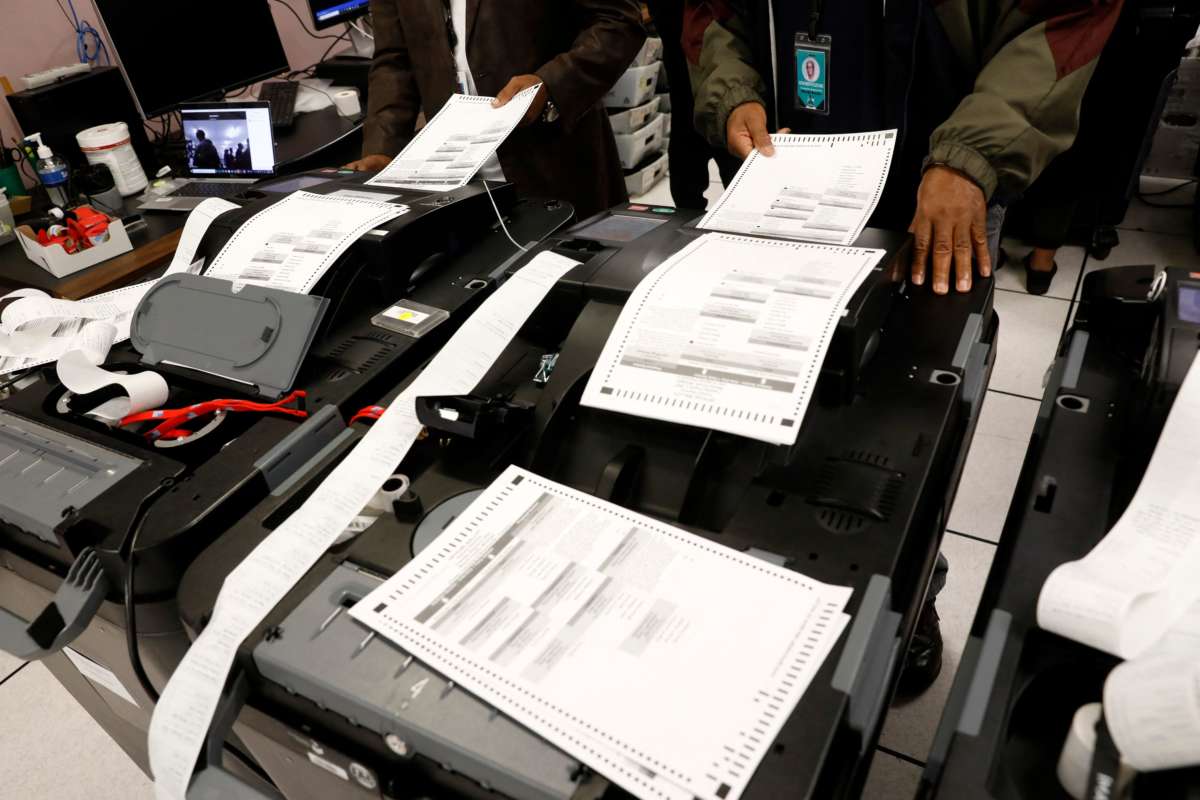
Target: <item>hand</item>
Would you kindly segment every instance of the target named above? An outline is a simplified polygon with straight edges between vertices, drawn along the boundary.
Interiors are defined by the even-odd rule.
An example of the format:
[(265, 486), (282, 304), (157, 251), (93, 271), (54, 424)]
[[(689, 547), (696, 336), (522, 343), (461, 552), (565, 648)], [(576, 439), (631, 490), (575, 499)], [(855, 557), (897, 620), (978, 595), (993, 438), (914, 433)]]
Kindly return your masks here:
[(977, 184), (963, 173), (945, 166), (936, 165), (926, 170), (917, 195), (917, 210), (909, 230), (914, 236), (914, 246), (911, 279), (915, 285), (924, 285), (927, 265), (932, 255), (933, 291), (944, 295), (948, 292), (952, 263), (956, 277), (956, 287), (959, 292), (970, 291), (972, 284), (972, 255), (976, 261), (982, 278), (992, 275), (987, 233), (987, 206), (984, 194)]
[(764, 156), (774, 156), (774, 149), (767, 128), (766, 108), (759, 102), (747, 102), (738, 106), (730, 113), (726, 125), (727, 147), (729, 152), (736, 157), (743, 160), (747, 158), (754, 149), (758, 149)]
[(368, 172), (377, 172), (382, 170), (392, 161), (392, 157), (380, 154), (372, 154), (344, 165), (343, 169), (351, 169), (355, 171)]
[[(522, 91), (543, 81), (536, 75), (526, 74), (513, 77), (498, 94), (492, 104), (492, 108), (499, 108), (505, 105), (515, 96)], [(541, 118), (548, 100), (548, 94), (544, 83), (539, 90), (520, 123), (518, 127), (524, 127), (534, 123)]]

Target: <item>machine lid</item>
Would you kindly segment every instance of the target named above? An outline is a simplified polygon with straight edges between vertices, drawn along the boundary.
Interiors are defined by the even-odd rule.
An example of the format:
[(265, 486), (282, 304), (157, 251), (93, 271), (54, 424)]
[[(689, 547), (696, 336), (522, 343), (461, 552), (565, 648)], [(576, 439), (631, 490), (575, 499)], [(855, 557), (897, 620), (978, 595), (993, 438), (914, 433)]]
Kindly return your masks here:
[(146, 293), (135, 312), (131, 326), (131, 341), (147, 365), (169, 364), (249, 385), (258, 394), (275, 400), (291, 389), (329, 304), (328, 299), (248, 284), (236, 287), (231, 281), (186, 274), (166, 275)]

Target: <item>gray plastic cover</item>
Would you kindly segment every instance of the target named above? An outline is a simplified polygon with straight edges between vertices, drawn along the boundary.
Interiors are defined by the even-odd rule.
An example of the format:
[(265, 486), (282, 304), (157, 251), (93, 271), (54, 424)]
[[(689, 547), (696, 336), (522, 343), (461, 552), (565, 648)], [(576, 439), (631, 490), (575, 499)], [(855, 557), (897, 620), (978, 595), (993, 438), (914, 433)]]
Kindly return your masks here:
[(349, 615), (347, 608), (379, 585), (379, 579), (342, 564), (286, 617), (280, 637), (258, 643), (252, 654), (262, 676), (378, 735), (396, 734), (407, 746), (409, 754), (418, 753), (499, 793), (528, 800), (568, 800), (578, 787), (571, 778), (580, 772), (580, 764), (549, 743), (451, 683), (381, 637), (371, 637), (371, 631)]
[(235, 291), (231, 281), (187, 274), (165, 276), (148, 291), (136, 309), (131, 326), (131, 340), (147, 365), (170, 363), (253, 386), (258, 394), (275, 400), (291, 389), (329, 303), (328, 299), (247, 284)]
[(55, 529), (62, 522), (67, 508), (80, 509), (98, 498), (139, 467), (142, 461), (70, 436), (8, 412), (0, 411), (0, 519), (50, 544), (58, 544)]

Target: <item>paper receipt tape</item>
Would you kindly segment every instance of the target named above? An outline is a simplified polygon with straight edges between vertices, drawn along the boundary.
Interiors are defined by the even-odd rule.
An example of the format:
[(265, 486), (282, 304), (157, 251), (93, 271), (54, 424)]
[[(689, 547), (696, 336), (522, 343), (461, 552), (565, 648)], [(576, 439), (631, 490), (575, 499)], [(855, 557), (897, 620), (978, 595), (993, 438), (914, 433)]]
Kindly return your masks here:
[[(477, 309), (407, 390), (383, 413), (375, 425), (307, 499), (226, 577), (209, 623), (180, 662), (154, 710), (149, 733), (149, 754), (158, 800), (184, 800), (239, 645), (367, 506), (407, 453), (422, 429), (415, 415), (415, 396), (468, 393), (480, 380), (556, 282), (579, 262), (549, 253), (541, 253), (509, 279)], [(219, 768), (210, 764), (206, 771), (219, 774)]]
[(333, 96), (334, 103), (340, 116), (347, 117), (353, 117), (361, 114), (361, 105), (357, 91), (353, 89), (345, 89), (334, 93)]
[(164, 277), (145, 294), (134, 313), (130, 333), (131, 343), (142, 354), (144, 363), (155, 366), (164, 362), (210, 373), (244, 384), (253, 385), (259, 395), (275, 400), (291, 389), (329, 304), (327, 299), (248, 284), (236, 291), (231, 281), (187, 274), (178, 274)]

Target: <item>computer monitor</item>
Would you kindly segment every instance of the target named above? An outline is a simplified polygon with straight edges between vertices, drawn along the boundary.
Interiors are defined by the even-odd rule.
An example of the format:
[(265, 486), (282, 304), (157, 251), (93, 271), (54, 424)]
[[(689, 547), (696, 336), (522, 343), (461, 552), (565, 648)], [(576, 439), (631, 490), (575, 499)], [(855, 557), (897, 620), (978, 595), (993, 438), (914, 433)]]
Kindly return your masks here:
[(93, 0), (99, 17), (141, 113), (148, 118), (176, 109), (183, 102), (211, 99), (286, 71), (290, 67), (267, 0), (205, 0), (201, 2), (180, 2), (173, 0)]
[(187, 169), (189, 174), (196, 177), (266, 177), (274, 174), (275, 164), (274, 142), (269, 104), (264, 102), (184, 104), (179, 108), (187, 154)]
[(328, 28), (366, 15), (369, 11), (369, 0), (308, 0), (314, 25), (318, 30)]

